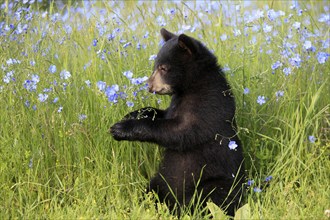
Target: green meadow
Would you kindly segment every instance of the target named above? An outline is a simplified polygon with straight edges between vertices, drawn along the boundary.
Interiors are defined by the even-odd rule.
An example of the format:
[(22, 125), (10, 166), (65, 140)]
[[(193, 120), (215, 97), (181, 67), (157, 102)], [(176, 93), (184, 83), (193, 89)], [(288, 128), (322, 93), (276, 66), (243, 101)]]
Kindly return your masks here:
[[(4, 0), (0, 5), (0, 219), (177, 219), (163, 204), (153, 205), (157, 198), (153, 195), (142, 196), (149, 180), (156, 172), (162, 156), (162, 149), (154, 144), (134, 142), (116, 142), (109, 133), (109, 127), (130, 111), (147, 106), (166, 108), (171, 98), (148, 93), (146, 89), (146, 79), (152, 72), (154, 58), (163, 43), (159, 31), (163, 27), (175, 33), (184, 33), (201, 41), (217, 56), (236, 97), (238, 130), (244, 149), (246, 176), (246, 192), (242, 208), (238, 211), (235, 219), (329, 219), (330, 199), (330, 9), (327, 1), (183, 1), (64, 1)], [(182, 211), (181, 219), (227, 219), (226, 215), (214, 204), (208, 203), (208, 215), (202, 217), (201, 212)]]

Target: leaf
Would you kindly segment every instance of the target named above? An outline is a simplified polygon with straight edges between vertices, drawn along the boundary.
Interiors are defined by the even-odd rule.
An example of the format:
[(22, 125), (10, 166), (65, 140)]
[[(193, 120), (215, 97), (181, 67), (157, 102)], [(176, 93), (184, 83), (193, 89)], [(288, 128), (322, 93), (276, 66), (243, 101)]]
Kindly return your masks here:
[(207, 207), (210, 211), (213, 219), (227, 219), (227, 218), (223, 211), (215, 204), (211, 202), (207, 202)]
[(234, 219), (235, 220), (250, 219), (251, 217), (250, 211), (250, 207), (248, 203), (247, 203), (236, 211)]

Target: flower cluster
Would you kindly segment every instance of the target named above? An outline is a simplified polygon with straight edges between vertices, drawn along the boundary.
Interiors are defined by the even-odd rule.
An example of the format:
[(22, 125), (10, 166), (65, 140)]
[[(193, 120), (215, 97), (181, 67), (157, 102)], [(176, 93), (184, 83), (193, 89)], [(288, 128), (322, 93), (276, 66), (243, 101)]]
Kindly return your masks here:
[[(232, 37), (236, 37), (240, 34), (244, 35), (248, 40), (249, 44), (255, 48), (256, 44), (259, 49), (258, 54), (267, 54), (271, 61), (268, 67), (271, 73), (289, 77), (299, 72), (306, 72), (305, 67), (309, 73), (311, 67), (313, 69), (317, 66), (321, 66), (329, 63), (330, 37), (326, 34), (329, 30), (329, 7), (323, 7), (324, 13), (322, 13), (312, 20), (312, 16), (309, 15), (308, 10), (312, 10), (310, 5), (306, 8), (300, 8), (303, 6), (298, 3), (293, 3), (288, 11), (277, 10), (273, 9), (266, 5), (262, 8), (256, 8), (250, 11), (244, 11), (242, 18), (233, 19), (230, 25), (235, 27), (232, 36), (226, 33), (222, 33), (219, 37), (221, 41), (227, 41)], [(248, 88), (244, 85), (243, 95), (252, 94), (258, 94), (256, 100), (260, 106), (265, 104), (272, 99), (267, 91), (263, 94), (253, 92), (254, 88)], [(256, 54), (254, 50), (244, 46), (240, 48), (235, 44), (233, 50), (239, 49), (243, 54), (248, 49), (248, 54)], [(275, 100), (277, 101), (286, 94), (281, 88), (275, 94)], [(318, 30), (313, 29), (314, 24), (318, 26)], [(225, 8), (228, 10), (235, 10), (234, 8)], [(241, 25), (242, 29), (237, 29)], [(326, 67), (321, 68), (326, 70)], [(239, 7), (237, 10), (241, 10)]]
[[(273, 176), (269, 175), (271, 176), (267, 176), (261, 184), (261, 185), (256, 184), (256, 182), (252, 179), (248, 179), (246, 183), (247, 186), (249, 187), (253, 187), (253, 192), (257, 193), (261, 193), (263, 188), (266, 187), (273, 178)], [(262, 187), (263, 186), (265, 187)]]
[[(182, 3), (174, 2), (165, 7), (162, 14), (157, 14), (159, 2), (151, 1), (146, 3), (140, 2), (141, 7), (130, 7), (130, 13), (126, 13), (125, 2), (105, 1), (111, 11), (101, 8), (92, 0), (65, 9), (61, 1), (55, 1), (56, 7), (63, 13), (44, 11), (35, 11), (33, 5), (38, 3), (34, 0), (24, 0), (22, 1), (7, 1), (0, 3), (0, 9), (6, 12), (6, 19), (0, 20), (1, 53), (0, 58), (0, 93), (14, 94), (29, 109), (37, 110), (37, 107), (51, 105), (60, 113), (66, 109), (65, 100), (71, 88), (87, 91), (100, 96), (111, 106), (121, 103), (131, 108), (135, 105), (139, 92), (147, 90), (147, 78), (141, 71), (145, 72), (149, 67), (157, 58), (156, 52), (165, 42), (157, 35), (160, 27), (172, 27), (172, 32), (192, 34), (203, 42), (214, 42), (212, 53), (226, 53), (223, 71), (230, 76), (235, 76), (241, 73), (235, 67), (241, 65), (241, 59), (227, 59), (233, 54), (247, 59), (257, 57), (256, 77), (251, 75), (250, 80), (244, 80), (240, 89), (245, 104), (250, 101), (260, 109), (266, 109), (267, 105), (278, 104), (290, 94), (286, 89), (286, 83), (300, 73), (308, 74), (317, 69), (321, 81), (328, 75), (330, 38), (328, 35), (330, 23), (329, 6), (324, 6), (312, 15), (308, 14), (309, 8), (301, 8), (300, 4), (292, 4), (287, 11), (275, 10), (265, 3), (262, 8), (258, 3), (252, 6), (253, 2), (244, 2), (245, 7), (235, 3), (216, 1), (205, 2), (199, 1)], [(262, 80), (254, 82), (254, 78), (262, 78), (263, 73), (275, 80), (284, 78), (283, 82), (275, 83), (268, 87)], [(311, 145), (321, 139), (315, 134), (305, 138)], [(222, 31), (214, 31), (211, 20), (216, 18)], [(237, 150), (238, 144), (230, 139), (227, 147), (233, 151)], [(147, 4), (148, 13), (140, 17), (143, 4)], [(87, 119), (87, 114), (79, 114), (77, 119), (81, 122)], [(145, 20), (148, 15), (152, 25), (146, 25)], [(243, 66), (244, 72), (248, 72), (248, 67)], [(189, 10), (177, 10), (187, 6)], [(11, 52), (12, 44), (16, 47)], [(76, 37), (77, 32), (81, 38)], [(254, 181), (248, 183), (253, 185)]]
[[(133, 72), (129, 71), (126, 71), (122, 73), (126, 78), (130, 80), (131, 86), (123, 86), (122, 85), (121, 90), (119, 85), (115, 84), (111, 85), (107, 85), (107, 83), (103, 81), (99, 81), (95, 84), (100, 92), (104, 93), (106, 97), (110, 103), (115, 104), (117, 103), (119, 99), (123, 100), (127, 100), (125, 104), (129, 107), (133, 107), (134, 106), (134, 102), (126, 99), (131, 95), (127, 91), (133, 90), (132, 94), (135, 98), (137, 96), (138, 92), (143, 91), (147, 89), (147, 84), (145, 83), (148, 78), (147, 76), (141, 77), (133, 78)], [(85, 83), (89, 86), (90, 86), (90, 82), (89, 80)]]

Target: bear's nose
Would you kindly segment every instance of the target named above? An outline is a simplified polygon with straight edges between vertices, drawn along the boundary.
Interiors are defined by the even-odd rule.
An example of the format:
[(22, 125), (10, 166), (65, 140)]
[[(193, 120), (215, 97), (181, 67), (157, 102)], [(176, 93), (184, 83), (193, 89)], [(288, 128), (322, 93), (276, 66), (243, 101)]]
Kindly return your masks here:
[(154, 93), (155, 91), (153, 87), (149, 84), (148, 85), (148, 90), (150, 93)]
[(153, 83), (152, 84), (153, 80), (154, 76), (153, 78), (154, 74), (153, 72), (152, 74), (147, 81), (148, 89), (148, 91), (152, 93), (153, 91), (154, 93), (153, 85), (152, 87)]

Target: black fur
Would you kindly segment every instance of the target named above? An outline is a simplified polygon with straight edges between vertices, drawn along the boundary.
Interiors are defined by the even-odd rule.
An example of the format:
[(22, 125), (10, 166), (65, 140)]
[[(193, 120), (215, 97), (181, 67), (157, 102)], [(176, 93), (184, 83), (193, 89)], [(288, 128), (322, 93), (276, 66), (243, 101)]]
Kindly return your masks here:
[[(225, 209), (229, 215), (234, 215), (234, 211), (238, 206), (242, 190), (243, 174), (244, 169), (241, 143), (237, 135), (235, 119), (235, 101), (224, 75), (217, 63), (216, 57), (204, 46), (198, 41), (183, 34), (178, 37), (162, 28), (161, 33), (166, 42), (157, 55), (154, 69), (161, 65), (166, 65), (168, 69), (162, 80), (172, 87), (172, 97), (170, 106), (165, 110), (156, 109), (150, 107), (131, 112), (121, 121), (111, 127), (110, 132), (116, 140), (123, 140), (149, 142), (155, 143), (165, 148), (164, 157), (158, 172), (150, 182), (149, 190), (157, 193), (161, 201), (165, 202), (172, 208), (176, 202), (168, 187), (174, 192), (180, 206), (189, 204), (197, 185), (197, 190), (204, 200), (208, 199)], [(234, 151), (228, 148), (229, 141), (235, 141), (238, 146)]]

